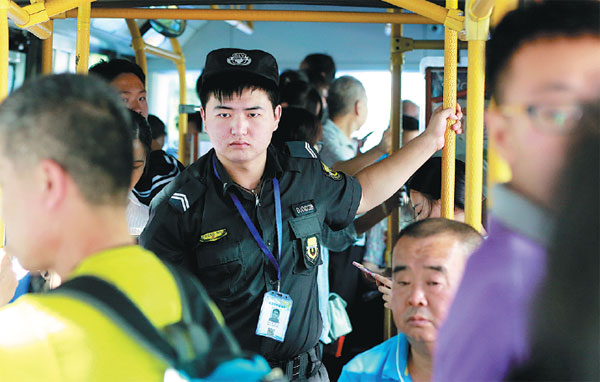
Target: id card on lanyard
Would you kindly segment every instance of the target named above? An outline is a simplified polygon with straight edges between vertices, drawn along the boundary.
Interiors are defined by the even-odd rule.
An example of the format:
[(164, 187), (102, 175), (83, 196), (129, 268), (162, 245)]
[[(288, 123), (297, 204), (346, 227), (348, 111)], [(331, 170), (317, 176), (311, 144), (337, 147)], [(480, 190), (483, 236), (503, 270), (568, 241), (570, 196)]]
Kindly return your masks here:
[[(265, 243), (249, 216), (236, 195), (232, 193), (228, 193), (244, 222), (261, 250), (273, 265), (277, 271), (278, 279), (278, 290), (265, 293), (259, 316), (259, 319), (256, 330), (256, 334), (262, 336), (270, 338), (280, 342), (284, 341), (285, 336), (289, 322), (293, 301), (289, 295), (280, 292), (281, 278), (281, 271), (282, 225), (281, 202), (279, 183), (277, 179), (273, 177), (273, 181), (275, 204), (275, 212), (277, 233), (278, 251), (278, 258), (276, 259)], [(218, 180), (222, 181), (217, 171), (214, 157), (213, 155), (212, 161), (214, 173)]]

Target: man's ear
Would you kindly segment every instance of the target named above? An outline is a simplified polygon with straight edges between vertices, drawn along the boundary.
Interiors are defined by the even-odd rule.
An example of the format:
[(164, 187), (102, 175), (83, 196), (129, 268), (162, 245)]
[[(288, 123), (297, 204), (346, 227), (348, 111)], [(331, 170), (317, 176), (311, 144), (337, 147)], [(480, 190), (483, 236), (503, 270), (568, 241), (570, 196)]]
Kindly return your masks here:
[(203, 121), (204, 125), (206, 125), (206, 118), (205, 111), (202, 105), (200, 108), (201, 117)]
[(274, 115), (275, 125), (273, 131), (277, 130), (281, 117), (282, 113), (282, 107), (281, 105), (277, 105), (274, 110)]
[(492, 142), (494, 147), (500, 156), (509, 163), (512, 163), (512, 155), (510, 133), (510, 127), (506, 119), (499, 111), (490, 109), (485, 112), (485, 123), (488, 130), (489, 137)]
[(56, 209), (63, 202), (67, 195), (69, 179), (70, 178), (67, 172), (56, 162), (52, 160), (46, 159), (40, 162), (39, 167), (39, 177), (41, 185), (41, 197), (42, 205), (51, 210)]

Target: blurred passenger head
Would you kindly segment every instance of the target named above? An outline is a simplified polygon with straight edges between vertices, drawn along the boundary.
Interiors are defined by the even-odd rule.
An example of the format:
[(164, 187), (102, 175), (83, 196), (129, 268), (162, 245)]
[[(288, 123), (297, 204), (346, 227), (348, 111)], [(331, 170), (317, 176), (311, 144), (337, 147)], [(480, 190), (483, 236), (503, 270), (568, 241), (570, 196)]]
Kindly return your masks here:
[(202, 120), (202, 116), (200, 112), (196, 112), (194, 113), (189, 113), (188, 116), (188, 133), (193, 134), (197, 134), (201, 132), (202, 132), (202, 128), (203, 124)]
[(152, 151), (161, 150), (164, 145), (165, 141), (166, 133), (166, 127), (161, 119), (154, 115), (148, 115), (147, 121), (150, 127), (152, 136)]
[(301, 70), (285, 70), (280, 74), (280, 78), (279, 85), (281, 89), (285, 86), (291, 82), (299, 81), (308, 83), (309, 81), (307, 74)]
[(583, 107), (583, 115), (573, 136), (573, 143), (569, 150), (568, 159), (562, 174), (556, 201), (559, 207), (557, 225), (549, 253), (546, 278), (539, 290), (531, 323), (532, 339), (531, 359), (514, 372), (508, 380), (529, 381), (556, 380), (600, 381), (600, 358), (588, 355), (597, 353), (600, 340), (600, 290), (597, 283), (600, 278), (600, 258), (597, 253), (600, 246), (600, 152), (600, 100)]
[(445, 319), (461, 280), (467, 259), (480, 244), (482, 239), (478, 232), (467, 224), (440, 218), (418, 221), (402, 230), (393, 250), (392, 275), (392, 293), (391, 308), (395, 324), (399, 331), (406, 335), (410, 343), (420, 342), (435, 343), (438, 331)]
[(499, 153), (510, 165), (512, 172), (511, 187), (531, 200), (548, 208), (552, 208), (555, 184), (565, 159), (570, 134), (575, 126), (580, 112), (577, 106), (579, 102), (596, 96), (600, 91), (600, 21), (600, 3), (596, 1), (548, 1), (541, 3), (531, 3), (507, 14), (494, 31), (486, 49), (486, 79), (498, 105), (486, 113), (486, 122), (491, 136)]
[(300, 65), (299, 69), (307, 71), (312, 71), (321, 74), (329, 85), (333, 80), (335, 78), (336, 68), (334, 61), (332, 57), (326, 54), (318, 53), (310, 54), (304, 58)]
[(334, 80), (331, 85), (329, 90), (329, 94), (327, 99), (330, 119), (334, 121), (339, 118), (349, 116), (356, 120), (356, 130), (362, 126), (366, 121), (368, 113), (367, 98), (365, 89), (362, 83), (357, 79), (351, 76), (343, 76)]
[(403, 100), (402, 103), (402, 112), (404, 116), (407, 116), (412, 117), (418, 120), (419, 118), (420, 110), (419, 106), (415, 103), (409, 100)]
[(62, 233), (64, 221), (73, 218), (74, 208), (89, 210), (104, 208), (125, 208), (132, 170), (132, 157), (131, 117), (115, 90), (103, 81), (94, 77), (68, 74), (42, 76), (23, 85), (2, 102), (0, 110), (0, 179), (2, 186), (3, 218), (8, 228), (9, 250), (18, 257), (21, 264), (29, 270), (52, 269), (52, 250), (47, 247)]
[(281, 87), (280, 98), (280, 102), (283, 108), (290, 106), (303, 108), (316, 115), (320, 120), (323, 112), (323, 107), (320, 95), (310, 84), (300, 81), (292, 81)]
[(133, 141), (133, 168), (129, 190), (133, 189), (140, 179), (145, 171), (147, 166), (152, 144), (151, 128), (147, 120), (137, 113), (130, 111), (132, 120), (131, 129)]
[(146, 119), (148, 115), (147, 95), (145, 85), (145, 75), (142, 69), (138, 65), (127, 60), (119, 59), (113, 59), (109, 61), (103, 61), (89, 68), (89, 73), (100, 77), (107, 81), (119, 91), (123, 100), (128, 108), (143, 115)]
[(402, 145), (405, 145), (420, 134), (419, 127), (419, 120), (416, 118), (407, 115), (403, 115), (402, 126)]
[(271, 143), (280, 150), (283, 149), (285, 142), (294, 141), (303, 141), (308, 142), (311, 146), (316, 147), (321, 137), (321, 125), (320, 120), (306, 109), (294, 107), (285, 107), (282, 111), (282, 115), (280, 120), (278, 129), (274, 132)]

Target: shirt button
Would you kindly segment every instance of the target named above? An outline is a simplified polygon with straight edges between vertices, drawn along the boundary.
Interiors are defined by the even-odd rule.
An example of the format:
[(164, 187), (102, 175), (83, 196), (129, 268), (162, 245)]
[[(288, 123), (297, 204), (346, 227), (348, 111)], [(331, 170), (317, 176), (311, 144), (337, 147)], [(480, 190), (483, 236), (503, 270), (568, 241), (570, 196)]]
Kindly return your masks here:
[(268, 248), (269, 247), (271, 247), (271, 243), (269, 240), (267, 243)]

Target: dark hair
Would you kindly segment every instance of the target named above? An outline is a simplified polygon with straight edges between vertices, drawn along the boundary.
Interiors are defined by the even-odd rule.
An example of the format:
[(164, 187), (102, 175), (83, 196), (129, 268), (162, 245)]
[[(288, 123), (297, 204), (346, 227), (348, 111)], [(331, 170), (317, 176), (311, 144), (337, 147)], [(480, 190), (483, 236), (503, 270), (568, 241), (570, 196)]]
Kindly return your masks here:
[(4, 155), (17, 165), (31, 166), (45, 159), (53, 160), (65, 169), (73, 179), (85, 199), (92, 204), (125, 204), (130, 181), (133, 158), (130, 129), (131, 119), (128, 111), (115, 90), (104, 81), (94, 77), (69, 74), (61, 74), (39, 77), (25, 83), (22, 87), (11, 94), (0, 106), (0, 143)]
[(343, 76), (334, 80), (330, 86), (327, 101), (329, 113), (331, 119), (345, 115), (351, 111), (356, 101), (365, 97), (366, 93), (363, 85), (359, 80), (351, 76)]
[(454, 236), (458, 239), (465, 254), (469, 254), (476, 250), (483, 240), (481, 235), (474, 228), (467, 224), (460, 222), (443, 218), (431, 218), (415, 222), (405, 227), (397, 236), (396, 245), (401, 237), (424, 238), (442, 234), (450, 234)]
[(166, 128), (164, 123), (161, 119), (154, 115), (148, 115), (148, 117), (147, 121), (150, 127), (152, 135), (153, 140), (161, 137), (166, 135)]
[(600, 359), (598, 355), (598, 344), (600, 340), (600, 291), (598, 287), (600, 276), (600, 257), (598, 253), (600, 246), (600, 197), (600, 99), (594, 104), (588, 106), (574, 136), (574, 143), (571, 147), (556, 198), (559, 209), (557, 224), (548, 256), (546, 278), (539, 290), (531, 319), (532, 339), (531, 359), (513, 371), (508, 380), (539, 381), (543, 380), (568, 381), (600, 381)]
[(291, 141), (305, 141), (312, 145), (316, 144), (321, 134), (321, 125), (320, 120), (306, 109), (294, 107), (287, 107), (282, 109), (282, 114), (278, 128), (273, 134), (271, 142), (275, 147), (281, 150), (286, 142)]
[(299, 70), (286, 70), (280, 74), (280, 78), (279, 85), (281, 90), (283, 87), (291, 82), (300, 81), (308, 83), (309, 81), (307, 74), (303, 71)]
[(113, 59), (109, 61), (102, 61), (89, 68), (89, 73), (99, 76), (108, 82), (112, 82), (117, 77), (122, 74), (129, 73), (136, 75), (145, 87), (145, 75), (141, 67), (130, 61), (122, 59)]
[(323, 111), (323, 107), (321, 98), (318, 92), (308, 83), (300, 81), (292, 81), (282, 87), (280, 93), (280, 103), (285, 103), (289, 106), (304, 108), (314, 114), (320, 119), (321, 119)]
[(403, 114), (402, 126), (402, 130), (405, 131), (418, 131), (419, 129), (419, 121), (415, 118), (410, 116), (404, 115)]
[(502, 76), (506, 71), (516, 51), (524, 45), (541, 38), (550, 38), (565, 37), (574, 38), (586, 35), (598, 36), (600, 29), (600, 3), (596, 1), (559, 1), (555, 0), (537, 4), (531, 3), (508, 13), (497, 26), (486, 46), (486, 83), (498, 102), (502, 102)]
[(322, 73), (327, 83), (331, 83), (335, 77), (336, 67), (334, 61), (332, 57), (326, 54), (318, 53), (307, 55), (303, 60), (301, 64), (301, 69), (305, 69), (311, 71)]
[(224, 99), (228, 99), (234, 96), (240, 96), (244, 90), (260, 90), (265, 91), (272, 105), (273, 109), (278, 105), (279, 97), (279, 89), (270, 81), (262, 77), (248, 73), (239, 73), (225, 73), (221, 75), (216, 75), (201, 83), (200, 94), (200, 99), (203, 107), (206, 107), (208, 100), (211, 95), (221, 102)]
[[(423, 164), (413, 175), (407, 182), (407, 186), (409, 190), (414, 190), (419, 192), (432, 201), (441, 199), (442, 157), (432, 157)], [(465, 192), (465, 163), (457, 159), (455, 162), (455, 182), (454, 203), (456, 207), (464, 210)]]
[(188, 113), (188, 128), (189, 126), (190, 121), (191, 122), (195, 123), (197, 130), (198, 128), (198, 132), (202, 132), (203, 123), (202, 116), (200, 112), (196, 112), (192, 113)]
[(131, 130), (133, 140), (138, 139), (141, 143), (143, 147), (146, 154), (146, 163), (148, 163), (149, 156), (151, 151), (152, 139), (151, 127), (146, 119), (140, 114), (134, 111), (130, 110), (131, 120), (132, 118)]

